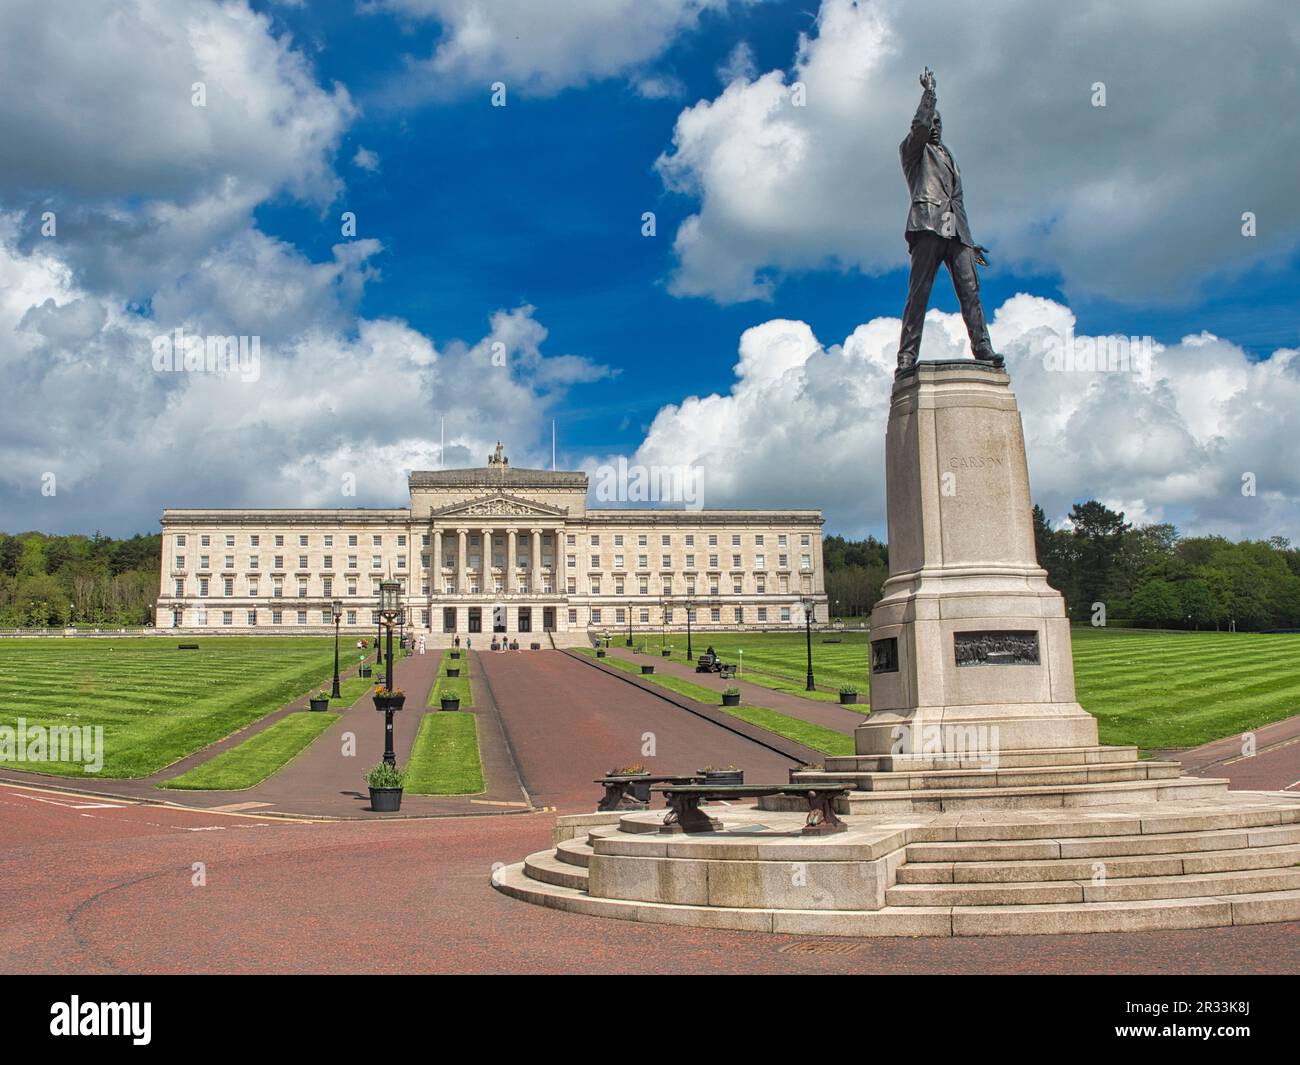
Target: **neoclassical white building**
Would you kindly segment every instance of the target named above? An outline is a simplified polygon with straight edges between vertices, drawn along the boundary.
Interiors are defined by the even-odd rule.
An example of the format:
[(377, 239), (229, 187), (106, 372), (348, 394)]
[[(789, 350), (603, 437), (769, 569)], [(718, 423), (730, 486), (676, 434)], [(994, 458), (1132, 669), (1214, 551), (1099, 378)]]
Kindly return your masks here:
[(377, 622), (378, 584), (391, 577), (402, 584), (407, 626), (427, 633), (436, 647), (454, 636), (498, 633), (527, 642), (570, 644), (585, 641), (591, 632), (685, 630), (689, 608), (692, 628), (763, 630), (804, 624), (804, 600), (812, 599), (815, 622), (827, 620), (821, 545), (822, 514), (816, 510), (588, 509), (588, 476), (581, 472), (512, 468), (499, 446), (484, 468), (411, 472), (409, 509), (167, 509), (162, 516), (161, 584), (155, 624), (184, 631), (316, 633), (333, 628), (331, 601), (341, 600), (345, 630), (373, 631)]

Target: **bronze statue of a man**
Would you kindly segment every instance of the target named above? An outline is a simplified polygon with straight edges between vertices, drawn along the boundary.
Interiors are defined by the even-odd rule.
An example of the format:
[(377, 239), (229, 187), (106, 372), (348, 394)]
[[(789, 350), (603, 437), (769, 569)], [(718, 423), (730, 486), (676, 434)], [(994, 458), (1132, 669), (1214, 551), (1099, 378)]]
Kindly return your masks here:
[(946, 263), (954, 285), (975, 358), (1001, 368), (1005, 360), (992, 349), (980, 300), (976, 265), (987, 265), (984, 248), (973, 243), (965, 211), (959, 167), (942, 141), (941, 117), (936, 107), (936, 78), (927, 66), (920, 77), (923, 93), (909, 133), (900, 146), (900, 160), (912, 199), (905, 233), (911, 256), (908, 296), (903, 317), (898, 358), (899, 371), (912, 367), (917, 361), (929, 296), (939, 264)]

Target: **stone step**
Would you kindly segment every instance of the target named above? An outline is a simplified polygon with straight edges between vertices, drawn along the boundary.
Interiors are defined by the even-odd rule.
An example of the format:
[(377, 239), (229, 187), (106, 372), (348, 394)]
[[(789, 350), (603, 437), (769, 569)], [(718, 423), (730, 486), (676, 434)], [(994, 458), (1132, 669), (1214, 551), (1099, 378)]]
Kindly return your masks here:
[[(979, 769), (984, 767), (986, 753), (973, 753), (828, 756), (823, 764), (827, 772), (921, 772), (952, 769)], [(1092, 746), (998, 751), (998, 766), (1005, 768), (1134, 762), (1138, 760), (1137, 748), (1133, 746)]]
[(1300, 844), (1283, 845), (1176, 854), (1155, 853), (1106, 857), (943, 862), (906, 862), (898, 867), (896, 877), (897, 884), (1006, 883), (1017, 882), (1092, 881), (1103, 875), (1107, 880), (1124, 877), (1155, 877), (1249, 869), (1282, 869), (1300, 863)]
[(851, 783), (860, 790), (874, 793), (910, 790), (915, 791), (976, 787), (989, 788), (1086, 784), (1179, 778), (1182, 766), (1177, 762), (1152, 760), (1092, 765), (941, 770), (925, 772), (855, 772), (797, 771), (790, 774), (791, 783)]
[(555, 853), (557, 859), (565, 864), (584, 869), (588, 867), (593, 850), (590, 843), (577, 840), (567, 840), (560, 843), (556, 846)]
[(553, 851), (542, 851), (528, 856), (524, 862), (524, 871), (529, 878), (544, 883), (577, 890), (586, 890), (588, 885), (588, 876), (585, 870), (558, 860)]
[(1300, 825), (1260, 829), (1238, 828), (1215, 831), (1136, 834), (1118, 836), (977, 842), (966, 841), (913, 843), (907, 847), (907, 859), (912, 862), (969, 862), (1013, 860), (1103, 857), (1144, 854), (1185, 853), (1296, 843), (1300, 843)]
[(1109, 902), (965, 906), (889, 906), (870, 912), (822, 910), (747, 909), (638, 902), (591, 897), (584, 891), (531, 879), (520, 863), (497, 870), (492, 877), (492, 887), (513, 898), (567, 912), (647, 923), (819, 936), (912, 936), (1062, 934), (1201, 928), (1300, 920), (1300, 890), (1229, 894), (1206, 897)]
[(1300, 868), (1218, 872), (1186, 875), (1118, 878), (1101, 883), (1079, 881), (953, 884), (921, 884), (897, 885), (886, 890), (886, 904), (891, 905), (943, 906), (1014, 905), (1113, 902), (1210, 897), (1222, 894), (1253, 894), (1265, 892), (1300, 890)]

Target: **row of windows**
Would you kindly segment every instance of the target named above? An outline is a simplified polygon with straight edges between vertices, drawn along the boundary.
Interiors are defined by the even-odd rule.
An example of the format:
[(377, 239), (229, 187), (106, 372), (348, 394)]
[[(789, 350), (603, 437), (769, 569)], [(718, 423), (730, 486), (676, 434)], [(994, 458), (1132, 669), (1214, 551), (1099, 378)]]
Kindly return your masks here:
[[(288, 624), (305, 625), (313, 624), (332, 625), (334, 621), (332, 611), (300, 609), (296, 611), (269, 610), (269, 623), (273, 626)], [(199, 606), (191, 620), (194, 625), (207, 625), (218, 621), (221, 626), (235, 626), (236, 611), (228, 610), (213, 613), (211, 620), (206, 609)], [(341, 621), (349, 626), (356, 626), (368, 615), (368, 625), (378, 625), (381, 619), (378, 610), (362, 611), (353, 609), (344, 611)], [(255, 609), (242, 610), (244, 626), (255, 626), (265, 623), (265, 618)], [(666, 607), (655, 623), (676, 624), (676, 611)], [(739, 624), (746, 623), (746, 607), (736, 605), (731, 612), (731, 620)], [(623, 607), (611, 610), (613, 624), (626, 624), (627, 614)], [(760, 624), (771, 621), (768, 607), (756, 607), (756, 619)], [(721, 623), (724, 608), (714, 607), (708, 610), (710, 623)], [(590, 622), (593, 626), (602, 624), (603, 612), (601, 608), (591, 608)], [(175, 610), (172, 615), (173, 627), (182, 627), (185, 622), (183, 610)], [(579, 624), (579, 609), (568, 608), (568, 621), (571, 626)], [(781, 607), (778, 619), (785, 624), (791, 621), (791, 608)], [(638, 621), (642, 624), (651, 624), (650, 609), (641, 608)], [(430, 610), (425, 608), (419, 611), (421, 624), (427, 628), (430, 622)], [(700, 610), (689, 611), (692, 623), (700, 620)], [(681, 611), (681, 620), (685, 620), (687, 612)]]
[[(670, 575), (655, 583), (648, 578), (640, 579), (635, 586), (635, 594), (642, 596), (657, 595), (671, 596), (676, 594), (674, 578)], [(729, 587), (732, 594), (745, 594), (744, 574), (733, 574), (729, 583), (725, 585), (719, 577), (712, 577), (705, 587), (710, 595), (720, 595), (724, 587)], [(359, 578), (345, 578), (340, 586), (349, 598), (361, 594)], [(235, 597), (235, 578), (227, 577), (218, 581), (222, 597)], [(197, 580), (198, 598), (209, 598), (212, 594), (212, 580), (206, 576)], [(599, 575), (592, 575), (588, 581), (588, 594), (601, 596), (604, 583)], [(335, 594), (335, 583), (331, 577), (321, 579), (319, 596), (329, 598)], [(284, 580), (271, 578), (271, 598), (286, 598)], [(310, 581), (300, 578), (296, 583), (297, 598), (311, 598)], [(754, 594), (768, 594), (768, 582), (764, 574), (755, 574)], [(177, 598), (184, 598), (188, 592), (185, 578), (174, 578), (173, 595)], [(627, 594), (627, 582), (619, 576), (612, 583), (612, 594), (619, 596)], [(688, 576), (684, 582), (684, 595), (696, 595), (700, 588), (694, 577)], [(789, 594), (790, 584), (788, 576), (780, 575), (773, 591), (782, 594)], [(467, 583), (467, 592), (478, 595), (485, 586), (475, 575)], [(262, 585), (255, 577), (247, 581), (247, 596), (256, 598)], [(570, 577), (566, 579), (565, 592), (569, 595), (578, 595), (577, 578)], [(549, 576), (544, 576), (540, 584), (541, 594), (552, 594), (554, 586)], [(498, 578), (492, 582), (492, 592), (503, 595), (507, 590), (505, 581)], [(445, 581), (442, 587), (443, 594), (454, 594), (457, 590), (454, 581)], [(420, 595), (430, 595), (433, 584), (426, 578), (420, 585)], [(530, 588), (529, 581), (523, 580), (516, 583), (517, 593), (527, 594)], [(376, 597), (380, 594), (378, 579), (372, 579), (368, 594)], [(405, 595), (405, 582), (400, 582)]]
[[(187, 549), (189, 534), (175, 534), (174, 544), (177, 549)], [(286, 547), (286, 534), (272, 534), (270, 538), (274, 547)], [(198, 534), (199, 548), (212, 547), (212, 534)], [(228, 549), (236, 546), (235, 534), (218, 534)], [(248, 547), (261, 547), (262, 534), (248, 534)], [(346, 534), (346, 547), (358, 547), (361, 534)], [(322, 547), (329, 548), (335, 546), (335, 534), (322, 534)], [(381, 547), (384, 542), (384, 533), (369, 534), (372, 546)], [(753, 547), (766, 547), (766, 534), (753, 534)], [(297, 534), (297, 542), (300, 547), (310, 547), (310, 534)], [(799, 538), (800, 547), (811, 547), (811, 533), (800, 533)], [(636, 534), (637, 547), (648, 547), (649, 534)], [(719, 547), (719, 534), (707, 534), (707, 547)], [(788, 547), (788, 533), (776, 534), (777, 547)], [(625, 546), (625, 534), (613, 534), (613, 547)], [(672, 534), (660, 534), (660, 544), (664, 547), (672, 547)], [(696, 534), (683, 534), (685, 547), (695, 547)], [(601, 534), (589, 534), (589, 546), (601, 546)], [(467, 536), (471, 546), (479, 546), (482, 538), (477, 532)], [(395, 534), (397, 547), (407, 547), (407, 534)], [(741, 534), (732, 533), (730, 537), (731, 547), (742, 546)], [(566, 536), (567, 546), (577, 546), (577, 534), (571, 533)], [(430, 533), (421, 534), (421, 545), (427, 547), (430, 543)], [(552, 535), (544, 535), (543, 544), (550, 547), (553, 540)], [(496, 545), (504, 544), (504, 536), (498, 535), (492, 537)]]

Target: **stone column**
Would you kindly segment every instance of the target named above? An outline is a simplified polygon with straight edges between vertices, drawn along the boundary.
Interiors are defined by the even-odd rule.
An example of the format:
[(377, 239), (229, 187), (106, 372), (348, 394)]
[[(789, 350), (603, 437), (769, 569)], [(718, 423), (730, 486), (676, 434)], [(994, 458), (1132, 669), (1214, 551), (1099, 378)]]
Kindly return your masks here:
[[(443, 594), (443, 579), (442, 575), (443, 559), (442, 533), (441, 529), (435, 529), (431, 537), (432, 543), (430, 586), (432, 596), (439, 596)], [(432, 628), (432, 613), (430, 623)]]
[(539, 593), (542, 587), (541, 578), (541, 567), (542, 531), (539, 527), (530, 529), (532, 554), (530, 581), (532, 582), (534, 594)]
[(468, 591), (467, 567), (467, 542), (469, 529), (465, 528), (457, 528), (458, 542), (458, 552), (456, 574), (456, 588), (459, 593), (463, 594)]
[(515, 528), (508, 528), (507, 533), (507, 572), (506, 589), (507, 593), (515, 593), (517, 589), (517, 543), (516, 538), (517, 534)]
[(489, 589), (488, 585), (492, 575), (491, 571), (493, 564), (493, 530), (489, 528), (480, 529), (480, 534), (482, 549), (480, 571), (480, 579), (481, 591), (486, 594), (492, 594), (495, 589)]
[(945, 752), (956, 729), (987, 739), (1002, 751), (1089, 746), (1097, 744), (1097, 724), (1076, 702), (1068, 620), (1062, 595), (1050, 587), (1036, 558), (1026, 457), (1019, 411), (1005, 372), (968, 359), (922, 364), (894, 381), (885, 450), (890, 575), (871, 615), (871, 717), (855, 731), (859, 755), (895, 754), (900, 736), (931, 744), (929, 729), (940, 732)]

